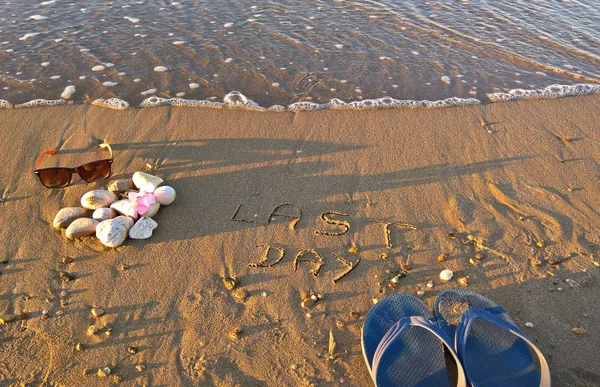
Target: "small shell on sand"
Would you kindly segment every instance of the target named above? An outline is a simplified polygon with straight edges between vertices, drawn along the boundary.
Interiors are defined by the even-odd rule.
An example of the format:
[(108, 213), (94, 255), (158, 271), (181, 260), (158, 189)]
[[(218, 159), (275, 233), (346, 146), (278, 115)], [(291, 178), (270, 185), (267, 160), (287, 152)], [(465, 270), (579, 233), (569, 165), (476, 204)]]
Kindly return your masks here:
[(440, 279), (444, 281), (448, 281), (453, 278), (453, 273), (451, 270), (445, 269), (440, 272)]
[(237, 288), (233, 293), (233, 297), (238, 300), (243, 300), (247, 298), (248, 297), (248, 293), (245, 289)]
[(91, 310), (91, 314), (95, 317), (99, 317), (105, 314), (105, 311), (102, 309), (98, 308), (94, 308)]
[(93, 335), (97, 333), (98, 332), (98, 328), (93, 325), (92, 325), (88, 327), (87, 332), (89, 335)]
[(239, 284), (239, 280), (235, 277), (226, 277), (222, 279), (224, 285), (226, 289), (230, 290), (234, 290)]
[(15, 316), (13, 315), (0, 315), (0, 325), (2, 324), (6, 324), (11, 322), (15, 320)]
[(311, 298), (310, 297), (305, 299), (301, 302), (301, 307), (304, 308), (308, 308), (314, 305), (315, 301)]
[(99, 377), (108, 377), (111, 373), (111, 369), (108, 367), (103, 367), (105, 368), (98, 369), (97, 373), (95, 374)]
[(118, 197), (113, 193), (107, 190), (95, 190), (85, 193), (81, 199), (81, 205), (85, 208), (95, 210), (99, 208), (108, 207), (114, 202), (118, 200)]

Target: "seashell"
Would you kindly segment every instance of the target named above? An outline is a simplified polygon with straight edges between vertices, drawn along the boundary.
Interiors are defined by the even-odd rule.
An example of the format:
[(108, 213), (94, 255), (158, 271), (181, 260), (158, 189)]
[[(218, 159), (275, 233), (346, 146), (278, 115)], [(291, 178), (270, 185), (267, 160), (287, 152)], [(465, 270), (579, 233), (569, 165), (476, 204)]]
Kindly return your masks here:
[(437, 261), (440, 262), (444, 262), (446, 259), (446, 255), (447, 254), (443, 253), (441, 254), (437, 257)]
[(157, 202), (161, 204), (162, 205), (168, 205), (170, 204), (174, 201), (176, 197), (176, 193), (174, 189), (172, 187), (168, 186), (162, 186), (157, 188), (154, 192)]
[(88, 192), (82, 196), (81, 201), (81, 205), (85, 208), (95, 210), (99, 208), (108, 207), (114, 202), (118, 200), (118, 197), (113, 193), (107, 190), (94, 190)]
[(243, 332), (243, 330), (241, 327), (237, 327), (230, 331), (230, 338), (234, 340), (238, 340)]
[(301, 302), (301, 307), (304, 308), (308, 308), (314, 305), (315, 301), (311, 298), (310, 297), (305, 299)]
[(96, 228), (99, 223), (98, 221), (93, 219), (87, 218), (79, 218), (74, 221), (70, 224), (66, 230), (65, 234), (68, 239), (82, 238), (93, 234), (96, 232)]
[(132, 218), (137, 219), (136, 209), (134, 207), (130, 201), (126, 199), (122, 199), (124, 200), (118, 200), (111, 204), (110, 209), (112, 209), (118, 213)]
[(76, 350), (78, 351), (82, 351), (84, 348), (82, 344), (81, 343), (77, 343), (75, 347)]
[(88, 327), (87, 332), (90, 335), (95, 335), (93, 334), (97, 333), (98, 329), (96, 326), (92, 325)]
[(433, 288), (434, 286), (434, 284), (432, 280), (428, 281), (428, 282), (426, 286), (429, 288)]
[(417, 291), (416, 295), (420, 297), (424, 295), (425, 295), (425, 291), (421, 290)]
[(440, 274), (440, 279), (444, 281), (448, 281), (453, 278), (453, 273), (451, 270), (445, 269), (446, 270), (442, 270)]
[(133, 355), (138, 353), (138, 348), (133, 346), (129, 346), (127, 350), (128, 353)]
[(148, 193), (152, 193), (163, 183), (162, 179), (156, 176), (143, 172), (138, 171), (134, 173), (132, 178), (135, 186), (140, 190), (142, 190)]
[(245, 289), (237, 288), (233, 293), (233, 297), (238, 300), (243, 300), (247, 298), (248, 297), (248, 293)]
[(136, 365), (135, 367), (138, 372), (143, 372), (146, 368), (146, 366), (139, 364), (141, 365)]
[(160, 208), (161, 205), (157, 202), (151, 204), (148, 209), (144, 216), (147, 217), (151, 218), (155, 216)]
[(109, 247), (117, 247), (121, 245), (127, 236), (130, 228), (134, 225), (134, 221), (132, 218), (124, 216), (118, 216), (118, 217), (100, 222), (96, 229), (96, 235), (102, 244)]
[(476, 253), (474, 257), (478, 260), (480, 260), (484, 258), (485, 256), (485, 255), (481, 253)]
[(99, 377), (107, 377), (111, 374), (111, 370), (109, 367), (105, 367), (103, 368), (98, 370), (96, 374)]
[(13, 315), (0, 315), (0, 325), (2, 324), (6, 324), (11, 322), (15, 320), (15, 316)]
[(78, 207), (67, 207), (61, 209), (56, 215), (54, 219), (53, 224), (54, 229), (66, 228), (75, 220), (86, 216), (86, 210), (82, 208)]
[(235, 289), (239, 284), (239, 280), (235, 277), (226, 277), (222, 279), (223, 283), (226, 288), (226, 289), (231, 290)]
[(99, 317), (105, 314), (105, 311), (102, 309), (98, 308), (94, 308), (91, 310), (91, 314), (95, 317)]
[(458, 283), (462, 286), (467, 287), (468, 285), (468, 279), (467, 277), (463, 277), (458, 279)]
[(117, 215), (116, 211), (110, 208), (99, 208), (94, 211), (92, 215), (92, 218), (100, 222), (106, 220), (111, 219), (117, 216)]
[(578, 327), (574, 327), (573, 329), (572, 327), (572, 332), (576, 334), (577, 335), (585, 335), (587, 334), (587, 330), (583, 328)]
[(61, 263), (65, 264), (69, 264), (73, 262), (74, 260), (74, 258), (67, 256), (63, 257), (62, 256)]
[(108, 190), (114, 193), (121, 193), (125, 192), (134, 188), (133, 180), (129, 179), (118, 179), (116, 180), (112, 180), (108, 185)]
[(148, 217), (144, 216), (137, 221), (134, 226), (130, 229), (128, 234), (131, 239), (147, 239), (151, 237), (154, 229), (158, 228), (158, 224), (152, 219)]

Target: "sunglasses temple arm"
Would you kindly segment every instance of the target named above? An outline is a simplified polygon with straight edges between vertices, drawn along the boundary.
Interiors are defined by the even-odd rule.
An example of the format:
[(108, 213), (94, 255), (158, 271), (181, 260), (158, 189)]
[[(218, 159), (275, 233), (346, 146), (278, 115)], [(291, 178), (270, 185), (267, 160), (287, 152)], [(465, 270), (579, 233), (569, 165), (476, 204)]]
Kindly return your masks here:
[(57, 153), (57, 150), (49, 150), (44, 152), (43, 152), (36, 161), (34, 170), (35, 169), (38, 169), (41, 164), (42, 160), (43, 160), (45, 155), (49, 155), (51, 156)]
[(99, 147), (104, 148), (108, 150), (110, 154), (110, 158), (112, 159), (113, 157), (113, 153), (112, 149), (110, 145), (106, 143), (101, 143), (103, 144), (98, 145)]

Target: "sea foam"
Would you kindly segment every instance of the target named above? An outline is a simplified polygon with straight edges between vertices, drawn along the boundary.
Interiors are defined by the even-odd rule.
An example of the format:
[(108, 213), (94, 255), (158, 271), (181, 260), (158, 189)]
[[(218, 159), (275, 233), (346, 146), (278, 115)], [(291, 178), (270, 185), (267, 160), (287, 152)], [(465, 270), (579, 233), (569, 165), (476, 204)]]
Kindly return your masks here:
[(531, 90), (519, 89), (514, 89), (504, 93), (491, 93), (487, 94), (488, 98), (493, 102), (505, 101), (535, 98), (556, 98), (580, 95), (596, 93), (600, 93), (600, 85), (595, 84), (559, 85), (555, 84), (542, 89)]
[(94, 105), (108, 108), (118, 110), (124, 110), (128, 109), (130, 105), (127, 101), (117, 98), (110, 98), (108, 99), (97, 99), (93, 101), (92, 100), (92, 105)]
[(34, 100), (13, 106), (16, 108), (26, 108), (44, 106), (51, 106), (67, 104), (72, 103), (71, 101), (67, 101), (62, 99), (58, 100), (34, 99), (36, 100)]

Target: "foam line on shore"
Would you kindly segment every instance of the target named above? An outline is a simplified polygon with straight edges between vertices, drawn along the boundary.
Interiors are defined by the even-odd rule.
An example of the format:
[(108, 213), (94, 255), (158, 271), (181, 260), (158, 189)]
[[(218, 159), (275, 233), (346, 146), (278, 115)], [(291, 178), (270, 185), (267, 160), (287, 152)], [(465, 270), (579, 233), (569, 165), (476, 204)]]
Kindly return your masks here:
[[(276, 105), (267, 108), (261, 106), (238, 91), (232, 91), (223, 98), (223, 102), (177, 98), (164, 98), (153, 96), (142, 101), (138, 107), (143, 108), (166, 106), (219, 108), (234, 108), (255, 111), (305, 111), (334, 109), (345, 110), (364, 110), (383, 109), (407, 107), (412, 108), (441, 108), (480, 104), (481, 100), (474, 98), (468, 98), (452, 97), (437, 101), (423, 100), (400, 100), (389, 97), (346, 102), (336, 98), (326, 103), (304, 102), (296, 102), (286, 106)], [(523, 99), (558, 98), (571, 96), (600, 93), (600, 85), (594, 84), (559, 85), (554, 84), (541, 89), (530, 90), (520, 89), (514, 89), (507, 92), (492, 93), (486, 94), (491, 102), (499, 102)], [(9, 101), (0, 99), (0, 108), (17, 108), (60, 105), (73, 102), (60, 99), (55, 100), (37, 99), (22, 104), (12, 105)], [(90, 104), (117, 110), (129, 109), (131, 105), (126, 101), (117, 97), (105, 99), (96, 99)]]

